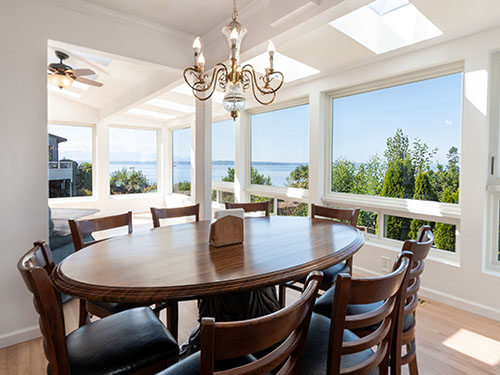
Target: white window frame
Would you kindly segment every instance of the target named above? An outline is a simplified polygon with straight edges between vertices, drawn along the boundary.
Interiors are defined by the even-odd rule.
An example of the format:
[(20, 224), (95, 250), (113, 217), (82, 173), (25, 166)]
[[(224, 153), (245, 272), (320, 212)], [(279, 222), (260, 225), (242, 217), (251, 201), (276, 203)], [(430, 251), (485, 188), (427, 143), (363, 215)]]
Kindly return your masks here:
[[(235, 193), (234, 182), (218, 181), (213, 179), (213, 173), (212, 175), (212, 190), (216, 190), (216, 202), (212, 201), (212, 204), (216, 204), (216, 208), (224, 208), (222, 203), (220, 203), (220, 193), (223, 192)], [(217, 116), (212, 119), (212, 135), (213, 133), (213, 125), (219, 122), (223, 122), (228, 120), (227, 116)], [(236, 169), (236, 160), (234, 160), (234, 166)], [(235, 138), (233, 136), (233, 142), (235, 142)], [(236, 155), (234, 155), (234, 159), (236, 159)], [(212, 163), (214, 162), (212, 157)], [(233, 130), (236, 132), (236, 129)], [(213, 168), (213, 164), (212, 164), (212, 168)], [(234, 127), (234, 122), (233, 125)]]
[[(274, 199), (274, 209), (272, 213), (273, 215), (277, 214), (277, 200), (280, 199), (287, 201), (291, 201), (305, 203), (309, 203), (309, 190), (307, 189), (281, 187), (250, 184), (252, 159), (252, 116), (258, 114), (266, 113), (289, 108), (305, 105), (310, 105), (309, 101), (309, 97), (301, 97), (296, 99), (267, 106), (260, 106), (247, 111), (248, 115), (248, 134), (247, 141), (248, 143), (245, 167), (249, 182), (245, 188), (245, 192), (250, 196), (251, 195), (265, 196)], [(308, 159), (308, 165), (310, 165), (310, 161)], [(309, 122), (309, 128), (311, 125)]]
[[(400, 251), (402, 241), (395, 240), (384, 237), (384, 215), (390, 215), (409, 218), (413, 218), (456, 225), (456, 243), (454, 252), (442, 250), (435, 248), (431, 249), (431, 257), (439, 261), (455, 265), (460, 265), (460, 225), (462, 196), (457, 204), (384, 197), (331, 192), (331, 175), (333, 140), (333, 120), (332, 105), (334, 99), (387, 88), (464, 72), (464, 61), (459, 61), (388, 78), (335, 90), (327, 93), (327, 107), (328, 113), (326, 117), (327, 125), (327, 150), (326, 154), (327, 162), (325, 166), (325, 192), (323, 198), (324, 202), (344, 207), (358, 207), (364, 210), (378, 213), (378, 235), (367, 234), (367, 241), (392, 250)], [(461, 195), (462, 174), (462, 169), (460, 175), (460, 193)]]
[[(106, 180), (107, 192), (109, 198), (112, 199), (119, 200), (148, 198), (161, 196), (164, 188), (163, 183), (163, 161), (161, 156), (162, 134), (162, 129), (160, 126), (156, 127), (152, 126), (138, 126), (115, 124), (109, 124), (107, 129), (108, 133), (108, 166), (109, 172)], [(156, 131), (156, 155), (157, 191), (149, 193), (122, 194), (114, 195), (111, 194), (110, 180), (111, 174), (110, 170), (111, 160), (111, 128), (120, 129), (143, 130)]]
[[(97, 137), (96, 124), (90, 123), (69, 122), (65, 121), (47, 121), (47, 126), (49, 125), (70, 126), (87, 127), (92, 129), (92, 196), (70, 197), (48, 198), (49, 204), (74, 203), (82, 202), (97, 201), (98, 197), (97, 180)], [(48, 185), (48, 179), (47, 182)]]
[[(188, 129), (192, 132), (192, 125), (189, 123), (184, 123), (184, 124), (172, 126), (168, 128), (169, 136), (169, 147), (170, 151), (168, 174), (169, 172), (168, 179), (168, 194), (176, 194), (183, 195), (174, 191), (173, 181), (174, 173), (173, 169), (174, 167), (174, 141), (173, 132), (177, 130)], [(193, 163), (192, 158), (193, 156), (191, 151), (190, 160), (190, 164), (191, 170)], [(190, 186), (192, 190), (193, 185)], [(190, 132), (190, 138), (192, 135)], [(192, 184), (192, 180), (191, 183)]]
[(491, 273), (496, 275), (500, 275), (500, 260), (498, 259), (499, 243), (499, 231), (500, 221), (499, 217), (500, 209), (500, 109), (500, 51), (491, 56), (490, 100), (490, 107), (489, 119), (490, 123), (489, 136), (489, 142), (490, 152), (488, 162), (488, 193), (487, 204), (488, 210), (487, 214), (488, 222), (488, 231), (486, 251), (483, 257), (483, 268), (486, 273)]

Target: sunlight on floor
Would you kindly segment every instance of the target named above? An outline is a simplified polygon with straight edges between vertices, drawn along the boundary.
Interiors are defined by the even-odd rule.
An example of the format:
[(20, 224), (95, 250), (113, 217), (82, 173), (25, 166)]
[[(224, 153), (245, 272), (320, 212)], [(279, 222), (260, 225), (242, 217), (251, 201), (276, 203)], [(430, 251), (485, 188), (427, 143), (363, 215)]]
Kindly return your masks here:
[(500, 342), (482, 335), (473, 332), (465, 329), (460, 329), (454, 334), (442, 342), (445, 346), (491, 366), (494, 366), (500, 364)]

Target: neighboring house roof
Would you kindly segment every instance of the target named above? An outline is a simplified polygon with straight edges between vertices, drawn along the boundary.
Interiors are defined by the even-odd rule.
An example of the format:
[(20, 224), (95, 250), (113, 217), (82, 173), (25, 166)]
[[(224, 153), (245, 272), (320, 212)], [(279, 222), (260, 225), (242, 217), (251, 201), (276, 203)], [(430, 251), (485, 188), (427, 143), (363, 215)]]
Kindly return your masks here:
[(66, 140), (68, 139), (52, 134), (49, 133), (49, 138), (51, 137), (55, 139), (57, 143), (60, 143), (68, 141)]

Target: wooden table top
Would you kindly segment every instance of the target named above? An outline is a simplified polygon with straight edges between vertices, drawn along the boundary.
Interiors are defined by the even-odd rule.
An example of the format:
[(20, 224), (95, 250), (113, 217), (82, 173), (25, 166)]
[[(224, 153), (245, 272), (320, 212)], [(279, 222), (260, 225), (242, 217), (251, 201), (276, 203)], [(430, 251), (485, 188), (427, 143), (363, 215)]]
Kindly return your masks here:
[(159, 302), (171, 299), (189, 299), (218, 294), (249, 290), (278, 284), (303, 277), (313, 270), (321, 270), (336, 264), (351, 256), (363, 245), (364, 235), (355, 228), (329, 220), (292, 217), (271, 216), (267, 217), (250, 217), (245, 219), (245, 240), (243, 244), (217, 248), (209, 247), (210, 220), (169, 226), (117, 237), (92, 245), (73, 254), (57, 265), (52, 274), (52, 279), (57, 288), (64, 293), (94, 301), (121, 302)]

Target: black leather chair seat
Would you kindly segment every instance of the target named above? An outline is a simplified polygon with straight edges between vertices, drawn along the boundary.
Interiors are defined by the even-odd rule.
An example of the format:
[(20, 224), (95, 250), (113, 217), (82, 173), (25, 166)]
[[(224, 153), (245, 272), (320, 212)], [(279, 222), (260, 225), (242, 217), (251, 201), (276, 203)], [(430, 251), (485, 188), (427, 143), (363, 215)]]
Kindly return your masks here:
[[(346, 262), (342, 262), (326, 269), (322, 270), (323, 274), (323, 278), (320, 287), (321, 290), (327, 290), (331, 287), (335, 280), (338, 274), (343, 273), (349, 273), (350, 269)], [(305, 278), (296, 281), (305, 284)]]
[[(328, 290), (317, 300), (315, 305), (314, 312), (322, 315), (329, 318), (331, 317), (332, 306), (335, 288), (333, 287)], [(376, 303), (357, 305), (348, 305), (347, 308), (346, 315), (356, 315), (372, 311), (380, 307), (384, 303), (381, 301)], [(414, 322), (414, 314), (409, 314), (404, 317), (403, 326), (403, 330), (405, 331), (413, 326)], [(378, 325), (375, 325), (371, 327), (367, 327), (368, 330), (375, 330)]]
[[(200, 375), (200, 352), (198, 351), (170, 367), (164, 370), (156, 375)], [(252, 362), (256, 359), (252, 355), (248, 355), (240, 358), (215, 362), (215, 371), (222, 371), (247, 364)]]
[(67, 336), (68, 355), (72, 375), (115, 375), (128, 374), (135, 370), (144, 368), (158, 361), (170, 359), (178, 355), (179, 349), (177, 343), (166, 328), (157, 318), (150, 308), (142, 307), (124, 311), (86, 325), (76, 330)]
[(143, 304), (121, 303), (117, 303), (103, 302), (91, 301), (91, 303), (108, 311), (112, 314), (113, 314), (127, 310), (132, 308), (148, 306), (147, 304)]
[[(314, 313), (311, 320), (307, 338), (303, 364), (302, 375), (323, 375), (327, 373), (328, 346), (330, 330), (330, 319), (318, 314)], [(344, 369), (360, 363), (368, 359), (374, 352), (370, 349), (357, 353), (342, 356), (341, 361), (341, 368)], [(360, 338), (348, 330), (344, 330), (344, 334), (343, 341), (346, 342), (358, 339)], [(378, 375), (380, 371), (376, 368), (369, 372), (368, 375)]]

